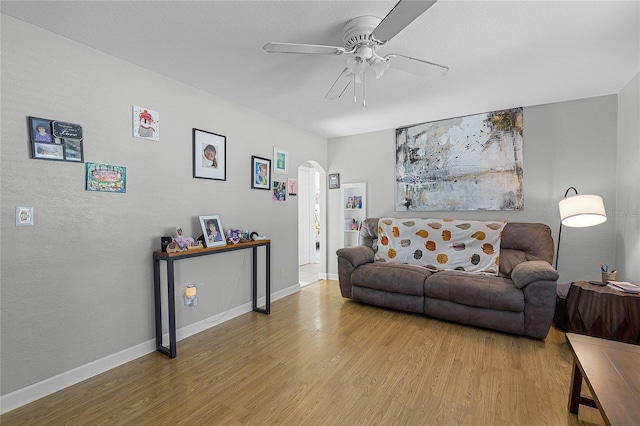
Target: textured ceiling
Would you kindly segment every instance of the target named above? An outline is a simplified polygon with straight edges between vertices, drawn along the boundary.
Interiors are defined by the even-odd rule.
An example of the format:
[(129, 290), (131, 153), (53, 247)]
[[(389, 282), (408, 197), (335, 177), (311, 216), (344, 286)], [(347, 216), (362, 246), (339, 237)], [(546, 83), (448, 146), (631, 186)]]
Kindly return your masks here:
[(397, 127), (415, 123), (511, 107), (534, 105), (616, 93), (640, 70), (640, 3), (636, 1), (459, 1), (441, 0), (380, 49), (381, 54), (399, 53), (449, 65), (450, 72), (443, 78), (435, 68), (433, 75), (422, 77), (392, 68), (379, 80), (369, 74), (366, 83), (367, 107), (354, 103), (351, 88), (339, 100), (326, 100), (324, 96), (347, 63), (345, 57), (331, 56), (268, 54), (261, 48), (268, 41), (320, 44), (342, 46), (342, 28), (347, 20), (362, 15), (385, 16), (396, 1), (10, 1), (2, 0), (0, 10), (4, 13), (101, 51), (328, 138)]

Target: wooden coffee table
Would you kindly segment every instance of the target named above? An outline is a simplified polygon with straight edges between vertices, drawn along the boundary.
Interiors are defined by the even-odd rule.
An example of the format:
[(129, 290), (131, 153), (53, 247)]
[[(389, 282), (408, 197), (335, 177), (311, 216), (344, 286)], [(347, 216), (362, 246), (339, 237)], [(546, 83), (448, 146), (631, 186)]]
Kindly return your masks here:
[[(607, 425), (636, 425), (640, 420), (640, 357), (640, 346), (570, 333), (565, 336), (574, 355), (574, 363), (568, 403), (569, 411), (574, 414), (578, 413), (579, 404), (590, 406), (598, 409)], [(583, 377), (585, 380), (594, 399), (589, 398), (580, 394)]]

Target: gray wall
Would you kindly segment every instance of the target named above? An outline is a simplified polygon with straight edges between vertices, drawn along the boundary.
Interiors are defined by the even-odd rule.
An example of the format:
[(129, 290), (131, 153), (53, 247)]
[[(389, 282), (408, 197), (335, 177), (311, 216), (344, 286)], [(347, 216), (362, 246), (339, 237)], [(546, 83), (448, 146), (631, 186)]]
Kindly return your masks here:
[[(340, 173), (342, 183), (364, 181), (368, 182), (368, 217), (386, 216), (403, 217), (465, 218), (483, 220), (496, 219), (523, 222), (541, 222), (549, 225), (557, 239), (559, 223), (558, 202), (568, 187), (575, 186), (581, 194), (597, 194), (603, 197), (607, 209), (615, 209), (617, 117), (617, 96), (612, 95), (600, 97), (524, 108), (524, 199), (525, 207), (523, 211), (464, 212), (396, 212), (394, 202), (395, 129), (329, 140), (329, 173)], [(615, 257), (615, 220), (608, 220), (605, 224), (590, 228), (563, 228), (559, 267), (560, 282), (599, 279), (599, 261), (613, 266)], [(329, 215), (330, 237), (328, 247), (328, 273), (337, 274), (337, 262), (334, 254), (341, 241), (339, 226), (331, 226), (341, 222), (340, 193), (336, 190), (329, 190)]]
[(633, 78), (618, 95), (619, 127), (619, 135), (617, 163), (617, 199), (615, 211), (616, 223), (616, 266), (619, 272), (618, 280), (640, 283), (640, 121), (640, 73)]
[[(326, 167), (327, 141), (229, 102), (2, 15), (2, 45), (1, 214), (1, 391), (4, 395), (147, 341), (154, 337), (154, 320), (151, 252), (160, 248), (160, 236), (173, 234), (177, 225), (183, 226), (187, 235), (201, 235), (198, 215), (219, 214), (224, 226), (255, 230), (272, 238), (272, 292), (297, 289), (297, 206), (295, 198), (273, 203), (270, 192), (250, 189), (250, 155), (271, 158), (274, 144), (290, 151), (290, 176), (297, 176), (297, 166), (311, 159)], [(176, 284), (198, 283), (199, 307), (187, 309), (177, 302), (177, 320), (179, 329), (250, 302), (250, 251), (244, 251), (182, 261), (177, 264)], [(127, 166), (127, 194), (87, 192), (83, 164), (31, 159), (26, 117), (30, 115), (82, 124), (84, 131), (85, 161)], [(227, 181), (217, 181), (192, 178), (192, 127), (227, 136)], [(160, 142), (132, 138), (132, 105), (143, 106), (160, 112)], [(15, 206), (34, 206), (34, 227), (15, 227)]]

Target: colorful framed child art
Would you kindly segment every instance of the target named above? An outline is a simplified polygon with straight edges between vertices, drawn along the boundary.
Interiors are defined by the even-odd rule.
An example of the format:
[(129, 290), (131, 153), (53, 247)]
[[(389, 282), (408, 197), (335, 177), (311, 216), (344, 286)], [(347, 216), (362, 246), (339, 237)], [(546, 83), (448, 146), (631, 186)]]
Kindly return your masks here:
[(251, 188), (255, 189), (259, 189), (270, 190), (271, 172), (271, 160), (255, 156), (251, 156)]
[(126, 193), (126, 167), (106, 164), (102, 164), (87, 162), (86, 165), (86, 190), (90, 191), (111, 192)]
[(274, 146), (273, 160), (275, 164), (274, 169), (274, 173), (284, 174), (288, 174), (288, 165), (289, 159), (287, 150)]

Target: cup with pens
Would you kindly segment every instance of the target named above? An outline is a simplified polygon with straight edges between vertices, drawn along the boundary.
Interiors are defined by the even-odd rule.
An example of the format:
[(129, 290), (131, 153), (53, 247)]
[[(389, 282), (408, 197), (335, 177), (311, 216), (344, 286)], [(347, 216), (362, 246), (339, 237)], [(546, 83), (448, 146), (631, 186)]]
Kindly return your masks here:
[(615, 270), (609, 272), (609, 268), (608, 265), (603, 265), (605, 264), (600, 263), (600, 267), (602, 275), (602, 281), (603, 283), (607, 283), (610, 281), (615, 281), (616, 279), (617, 271)]

